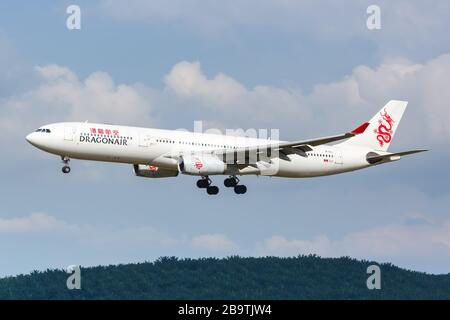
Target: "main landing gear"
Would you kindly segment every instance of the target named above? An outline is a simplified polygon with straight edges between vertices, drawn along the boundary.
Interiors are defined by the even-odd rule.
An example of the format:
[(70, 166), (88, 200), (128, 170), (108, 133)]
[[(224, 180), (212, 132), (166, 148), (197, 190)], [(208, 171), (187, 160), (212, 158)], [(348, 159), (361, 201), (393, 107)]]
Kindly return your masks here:
[(61, 158), (64, 165), (62, 168), (62, 172), (65, 174), (66, 174), (70, 173), (71, 169), (69, 165), (70, 158), (69, 158), (66, 156), (62, 156)]
[(236, 194), (245, 194), (247, 190), (247, 187), (244, 185), (240, 185), (238, 184), (240, 180), (235, 176), (230, 176), (230, 177), (224, 180), (224, 186), (228, 188), (233, 187)]
[(201, 179), (197, 181), (197, 187), (200, 188), (206, 189), (207, 193), (210, 195), (214, 195), (218, 194), (219, 190), (220, 189), (216, 186), (212, 186), (211, 183), (212, 183), (211, 179), (208, 178), (210, 177), (202, 177)]
[[(238, 178), (234, 176), (230, 176), (230, 177), (224, 180), (224, 186), (228, 188), (234, 188), (234, 192), (237, 194), (242, 194), (246, 193), (247, 189), (248, 188), (244, 185), (239, 185), (239, 180)], [(197, 187), (202, 189), (206, 189), (207, 193), (210, 195), (214, 195), (218, 194), (219, 190), (220, 189), (216, 186), (212, 186), (211, 183), (212, 183), (211, 179), (207, 176), (201, 178), (201, 179), (197, 181)]]

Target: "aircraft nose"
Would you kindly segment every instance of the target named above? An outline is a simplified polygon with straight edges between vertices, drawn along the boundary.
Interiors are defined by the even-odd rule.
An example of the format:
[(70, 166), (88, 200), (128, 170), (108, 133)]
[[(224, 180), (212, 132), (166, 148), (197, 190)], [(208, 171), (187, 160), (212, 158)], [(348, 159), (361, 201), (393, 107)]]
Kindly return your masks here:
[(26, 139), (30, 144), (35, 145), (36, 143), (36, 137), (35, 132), (33, 132), (29, 134), (26, 137)]

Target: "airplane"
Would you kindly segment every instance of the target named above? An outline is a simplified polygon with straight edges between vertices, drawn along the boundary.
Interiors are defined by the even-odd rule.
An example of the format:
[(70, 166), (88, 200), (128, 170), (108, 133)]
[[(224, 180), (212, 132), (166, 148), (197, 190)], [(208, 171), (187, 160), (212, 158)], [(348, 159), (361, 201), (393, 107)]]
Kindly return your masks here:
[(34, 146), (46, 152), (60, 156), (63, 163), (62, 172), (66, 174), (71, 170), (69, 163), (70, 159), (89, 160), (132, 164), (136, 176), (151, 178), (160, 178), (175, 177), (181, 174), (201, 177), (197, 182), (197, 188), (206, 189), (208, 195), (217, 195), (220, 189), (212, 183), (210, 176), (225, 175), (224, 186), (233, 189), (236, 194), (245, 194), (248, 188), (240, 182), (239, 177), (250, 175), (302, 178), (332, 175), (361, 169), (399, 160), (401, 157), (428, 150), (420, 149), (391, 153), (387, 152), (407, 105), (408, 101), (391, 100), (369, 121), (346, 133), (312, 139), (295, 141), (284, 141), (182, 131), (176, 130), (166, 130), (83, 122), (64, 122), (45, 125), (26, 136), (26, 140)]

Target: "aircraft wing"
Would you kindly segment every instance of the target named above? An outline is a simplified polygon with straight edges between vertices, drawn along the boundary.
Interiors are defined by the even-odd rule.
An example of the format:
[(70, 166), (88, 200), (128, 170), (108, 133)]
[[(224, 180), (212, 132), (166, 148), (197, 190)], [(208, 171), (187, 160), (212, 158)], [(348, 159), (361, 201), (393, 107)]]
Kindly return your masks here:
[(238, 164), (243, 162), (246, 163), (253, 156), (254, 159), (260, 155), (268, 156), (269, 159), (274, 152), (278, 152), (278, 154), (281, 158), (285, 157), (289, 154), (297, 154), (304, 155), (305, 152), (313, 150), (312, 147), (350, 138), (356, 135), (363, 133), (369, 125), (367, 121), (355, 129), (349, 132), (343, 134), (318, 138), (314, 139), (289, 142), (285, 142), (262, 145), (240, 148), (232, 150), (221, 150), (214, 152), (218, 157), (222, 156), (229, 164), (230, 159), (234, 159)]

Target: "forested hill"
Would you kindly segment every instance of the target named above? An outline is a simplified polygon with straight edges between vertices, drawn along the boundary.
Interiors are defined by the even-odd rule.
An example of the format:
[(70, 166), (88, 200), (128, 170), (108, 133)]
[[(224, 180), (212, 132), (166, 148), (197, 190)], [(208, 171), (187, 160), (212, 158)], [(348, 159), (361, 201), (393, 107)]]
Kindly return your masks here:
[(294, 258), (278, 258), (274, 257), (256, 258), (231, 257), (224, 259), (191, 259), (161, 258), (155, 262), (86, 268), (81, 268), (81, 290), (67, 290), (66, 283), (69, 274), (61, 270), (50, 270), (0, 279), (0, 299), (392, 299), (450, 299), (450, 275), (432, 275), (404, 270), (390, 264), (381, 264), (381, 290), (368, 290), (366, 283), (368, 276), (366, 268), (374, 263), (346, 258), (331, 259), (312, 256), (301, 256)]

